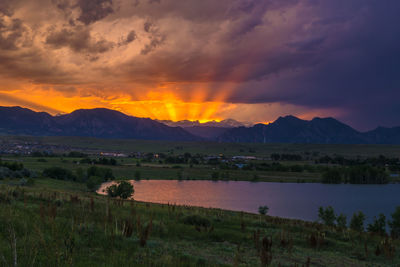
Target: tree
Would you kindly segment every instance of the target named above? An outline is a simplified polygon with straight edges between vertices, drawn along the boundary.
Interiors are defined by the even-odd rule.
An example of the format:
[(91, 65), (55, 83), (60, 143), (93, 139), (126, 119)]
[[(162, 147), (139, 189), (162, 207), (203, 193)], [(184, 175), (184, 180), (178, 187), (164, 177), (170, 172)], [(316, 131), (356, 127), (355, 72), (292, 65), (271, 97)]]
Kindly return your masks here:
[(182, 180), (183, 178), (183, 172), (182, 171), (178, 171), (177, 174), (177, 176), (178, 180)]
[(212, 180), (218, 180), (219, 178), (219, 172), (218, 171), (214, 171), (211, 175)]
[(391, 229), (391, 236), (394, 238), (400, 238), (400, 206), (397, 206), (395, 211), (392, 215), (392, 220), (388, 223)]
[(87, 188), (91, 191), (96, 191), (101, 184), (104, 180), (100, 177), (96, 176), (91, 176), (87, 179), (86, 184)]
[(103, 168), (95, 166), (93, 166), (87, 169), (87, 177), (93, 176), (97, 176), (102, 178), (105, 180), (113, 180), (114, 178), (114, 176), (111, 169), (109, 168)]
[(329, 226), (333, 226), (335, 225), (336, 215), (335, 215), (333, 207), (329, 206), (326, 208), (320, 207), (319, 210), (319, 215), (318, 213), (319, 218), (323, 221), (325, 225)]
[(135, 180), (140, 180), (141, 179), (141, 175), (140, 171), (136, 170), (138, 171), (135, 171), (134, 176)]
[(116, 184), (114, 184), (107, 188), (107, 194), (111, 197), (119, 197), (123, 199), (126, 199), (132, 196), (134, 192), (134, 188), (132, 184), (126, 181), (121, 181)]
[(355, 231), (362, 232), (364, 231), (364, 222), (366, 217), (365, 216), (360, 210), (357, 214), (357, 212), (353, 214), (350, 224), (350, 228)]
[(59, 167), (49, 167), (51, 168), (44, 169), (42, 174), (43, 174), (44, 177), (53, 178), (53, 179), (75, 181), (76, 179), (76, 177), (70, 170)]
[(377, 233), (381, 235), (384, 235), (386, 232), (386, 218), (384, 214), (380, 213), (378, 219), (375, 215), (374, 218), (374, 219), (372, 223), (368, 225), (367, 230), (372, 233)]
[(266, 215), (268, 213), (269, 207), (267, 206), (260, 206), (258, 209), (259, 214), (264, 215)]
[(342, 212), (338, 217), (337, 215), (336, 222), (337, 220), (337, 225), (340, 229), (344, 229), (347, 228), (347, 219), (346, 214), (345, 216)]
[(87, 178), (86, 174), (82, 168), (77, 168), (75, 172), (76, 173), (77, 181), (80, 182), (84, 182), (88, 179)]
[(322, 182), (324, 183), (333, 184), (340, 184), (342, 181), (342, 179), (340, 171), (336, 169), (329, 169), (323, 174), (322, 178)]

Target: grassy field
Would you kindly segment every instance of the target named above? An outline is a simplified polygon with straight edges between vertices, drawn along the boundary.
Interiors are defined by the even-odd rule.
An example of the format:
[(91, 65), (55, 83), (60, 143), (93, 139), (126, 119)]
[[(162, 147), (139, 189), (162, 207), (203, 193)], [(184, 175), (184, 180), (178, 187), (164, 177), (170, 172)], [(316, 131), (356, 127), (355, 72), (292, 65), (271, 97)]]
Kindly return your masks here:
[(147, 140), (111, 139), (102, 139), (87, 137), (43, 137), (21, 136), (0, 136), (0, 142), (22, 142), (60, 146), (60, 150), (65, 148), (74, 149), (83, 149), (95, 152), (108, 151), (117, 151), (127, 153), (137, 152), (166, 153), (182, 154), (188, 152), (193, 154), (197, 153), (211, 155), (223, 154), (227, 156), (244, 155), (253, 156), (268, 157), (273, 153), (311, 153), (315, 152), (321, 155), (334, 155), (336, 154), (348, 157), (355, 157), (378, 156), (382, 154), (391, 157), (400, 157), (400, 145), (341, 145), (335, 144), (331, 145), (319, 144), (261, 144), (239, 143), (198, 142), (151, 141)]
[[(0, 136), (0, 149), (3, 144), (13, 144), (17, 147), (28, 147), (31, 152), (47, 150), (60, 155), (73, 151), (81, 151), (92, 155), (91, 158), (100, 157), (101, 152), (125, 153), (127, 155), (153, 153), (162, 153), (167, 156), (178, 157), (185, 154), (208, 156), (213, 155), (222, 155), (229, 159), (233, 156), (253, 156), (258, 158), (257, 162), (273, 163), (270, 158), (272, 153), (300, 155), (303, 159), (299, 161), (278, 161), (284, 166), (303, 165), (316, 166), (315, 160), (324, 156), (334, 156), (338, 155), (348, 158), (363, 158), (382, 156), (400, 158), (400, 146), (388, 145), (329, 145), (307, 144), (249, 144), (202, 142), (175, 142), (163, 141), (129, 140), (101, 139), (85, 137), (40, 137), (18, 136)], [(323, 175), (322, 171), (271, 171), (236, 169), (222, 169), (217, 165), (197, 164), (174, 164), (160, 163), (155, 159), (151, 162), (146, 162), (142, 159), (124, 157), (115, 159), (119, 162), (117, 166), (105, 166), (112, 169), (116, 179), (134, 179), (136, 173), (140, 173), (141, 179), (163, 179), (208, 180), (212, 179), (225, 180), (257, 181), (272, 182), (320, 182)], [(40, 173), (46, 168), (56, 166), (72, 170), (89, 168), (91, 164), (76, 164), (82, 158), (72, 158), (59, 156), (42, 158), (38, 157), (11, 155), (3, 155), (1, 159), (11, 161), (19, 161), (27, 168)], [(390, 177), (390, 182), (400, 182), (400, 177)], [(216, 173), (219, 178), (214, 178)], [(142, 162), (138, 166), (137, 162)]]
[[(351, 230), (327, 226), (317, 223), (277, 218), (268, 216), (212, 209), (145, 203), (128, 200), (111, 199), (88, 191), (85, 183), (41, 178), (43, 170), (50, 167), (61, 167), (77, 174), (81, 168), (84, 174), (93, 165), (89, 163), (79, 163), (83, 158), (60, 156), (71, 151), (80, 151), (91, 154), (89, 159), (98, 159), (100, 152), (140, 153), (162, 153), (175, 156), (186, 153), (208, 155), (223, 155), (227, 157), (238, 155), (247, 155), (259, 157), (255, 162), (271, 163), (270, 157), (272, 153), (300, 154), (304, 158), (299, 161), (279, 161), (283, 166), (300, 165), (315, 165), (315, 157), (341, 155), (351, 158), (364, 157), (376, 157), (382, 154), (388, 157), (400, 157), (400, 146), (261, 144), (234, 144), (203, 142), (173, 142), (54, 137), (4, 137), (0, 138), (0, 144), (14, 144), (32, 149), (45, 148), (59, 155), (50, 157), (39, 157), (7, 154), (1, 157), (3, 163), (20, 162), (26, 168), (37, 173), (39, 178), (33, 178), (34, 185), (19, 187), (11, 186), (21, 180), (0, 179), (0, 266), (7, 266), (261, 266), (400, 266), (399, 241), (376, 234), (355, 232)], [(223, 164), (170, 164), (153, 159), (147, 162), (144, 158), (116, 157), (117, 165), (95, 165), (99, 167), (111, 169), (116, 179), (135, 179), (140, 172), (140, 179), (202, 179), (289, 182), (320, 182), (321, 173), (308, 171), (297, 172), (285, 171), (269, 171), (237, 169), (223, 169)], [(399, 178), (392, 178), (393, 183)]]
[(271, 266), (396, 266), (400, 265), (399, 241), (384, 238), (380, 236), (329, 227), (316, 223), (276, 218), (267, 216), (211, 209), (142, 203), (131, 201), (114, 200), (87, 192), (82, 184), (48, 179), (37, 179), (34, 186), (21, 188), (4, 185), (0, 185), (0, 261), (2, 266), (248, 266), (262, 266), (267, 263)]
[[(204, 165), (195, 165), (191, 167), (189, 164), (168, 164), (146, 163), (140, 164), (140, 166), (136, 166), (137, 160), (132, 158), (125, 158), (123, 159), (118, 159), (119, 164), (115, 166), (105, 166), (99, 165), (97, 166), (110, 168), (117, 179), (135, 179), (135, 173), (140, 172), (141, 179), (168, 179), (211, 180), (214, 172), (218, 172), (220, 176), (218, 180), (258, 181), (273, 182), (320, 182), (320, 174), (304, 172), (300, 173), (290, 172), (280, 172), (244, 170), (219, 170), (216, 166)], [(90, 167), (90, 164), (78, 164), (74, 162), (81, 160), (78, 158), (69, 158), (49, 157), (44, 159), (36, 157), (17, 156), (3, 156), (2, 159), (6, 161), (23, 163), (25, 167), (40, 174), (46, 168), (56, 166), (75, 171), (79, 168), (86, 169)]]

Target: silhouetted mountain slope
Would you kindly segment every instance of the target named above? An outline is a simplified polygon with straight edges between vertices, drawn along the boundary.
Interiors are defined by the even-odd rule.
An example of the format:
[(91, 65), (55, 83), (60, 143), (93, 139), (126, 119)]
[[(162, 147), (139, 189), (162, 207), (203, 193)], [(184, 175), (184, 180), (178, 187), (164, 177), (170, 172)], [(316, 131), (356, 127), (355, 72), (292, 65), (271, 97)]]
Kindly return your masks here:
[(370, 140), (373, 140), (373, 143), (382, 144), (400, 144), (400, 127), (387, 128), (383, 127), (379, 127), (374, 130), (365, 133), (366, 137)]
[(267, 125), (259, 124), (249, 128), (242, 127), (231, 129), (218, 137), (218, 141), (227, 142), (248, 142), (271, 143), (310, 143), (333, 144), (364, 144), (368, 143), (387, 144), (400, 144), (400, 131), (396, 131), (392, 129), (389, 131), (380, 131), (376, 132), (377, 130), (365, 133), (361, 133), (346, 125), (332, 118), (315, 118), (310, 121), (302, 120), (293, 116), (279, 117), (275, 122)]
[(47, 113), (43, 112), (35, 112), (31, 110), (25, 108), (17, 107), (0, 107), (0, 133), (11, 134), (41, 135), (47, 132), (48, 130), (54, 123), (53, 117)]
[(194, 126), (190, 127), (185, 127), (184, 130), (194, 135), (207, 139), (212, 140), (216, 138), (224, 133), (231, 128), (216, 127), (206, 126)]
[(52, 116), (43, 112), (35, 112), (28, 109), (17, 107), (0, 107), (0, 134), (48, 136), (87, 136), (105, 138), (124, 138), (158, 140), (171, 140), (190, 141), (207, 139), (223, 142), (285, 143), (310, 143), (333, 144), (400, 144), (400, 127), (389, 128), (379, 127), (372, 131), (362, 133), (332, 118), (315, 118), (310, 121), (302, 120), (293, 116), (281, 117), (271, 124), (258, 124), (251, 127), (243, 127), (229, 128), (209, 126), (192, 126), (183, 128), (179, 127), (171, 127), (151, 119), (132, 117), (117, 111), (100, 108), (85, 110), (77, 110), (69, 114), (58, 116)]
[(212, 127), (229, 128), (233, 128), (243, 126), (249, 126), (254, 124), (248, 123), (244, 123), (231, 119), (224, 119), (226, 120), (219, 121), (215, 121), (215, 120), (202, 123), (197, 120), (196, 121), (184, 120), (179, 121), (163, 120), (157, 120), (157, 121), (172, 127), (180, 127), (184, 128), (193, 127)]
[(128, 138), (158, 140), (178, 140), (187, 141), (200, 139), (178, 127), (170, 127), (150, 119), (133, 117), (114, 110), (102, 109), (78, 110), (68, 114), (54, 117), (46, 113), (42, 113), (34, 112), (28, 109), (24, 109), (17, 107), (2, 107), (0, 110), (0, 132), (8, 134), (42, 135), (75, 136), (86, 136), (108, 138)]

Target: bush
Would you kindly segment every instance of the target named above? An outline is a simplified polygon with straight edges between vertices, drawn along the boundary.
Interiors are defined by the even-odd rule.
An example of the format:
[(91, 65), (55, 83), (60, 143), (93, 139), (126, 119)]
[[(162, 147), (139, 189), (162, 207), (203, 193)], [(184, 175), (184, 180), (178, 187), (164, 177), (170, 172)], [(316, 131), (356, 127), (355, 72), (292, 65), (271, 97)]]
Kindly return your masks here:
[(107, 192), (108, 196), (113, 197), (119, 197), (123, 199), (126, 199), (132, 196), (134, 192), (134, 188), (132, 184), (126, 181), (121, 181), (116, 184), (114, 184), (107, 188)]
[(22, 170), (24, 167), (22, 163), (14, 162), (4, 162), (0, 160), (0, 166), (6, 167), (7, 168), (11, 170), (11, 171), (15, 171)]
[(264, 215), (266, 215), (268, 213), (269, 207), (267, 206), (260, 206), (258, 209), (259, 214)]
[(140, 180), (141, 179), (141, 175), (140, 171), (136, 170), (138, 171), (135, 171), (134, 176), (135, 180)]
[(183, 222), (184, 224), (193, 225), (200, 227), (204, 227), (207, 228), (211, 225), (210, 221), (206, 218), (203, 217), (199, 215), (190, 215), (183, 218)]
[(395, 211), (392, 215), (392, 220), (388, 223), (391, 229), (391, 236), (394, 238), (400, 238), (400, 206), (398, 206)]
[(14, 174), (13, 175), (13, 171), (12, 171), (8, 168), (4, 167), (0, 167), (0, 179), (11, 178), (13, 178)]
[(42, 174), (43, 174), (44, 177), (53, 178), (51, 179), (65, 180), (76, 181), (76, 177), (70, 170), (59, 167), (52, 167), (44, 170)]
[(323, 173), (322, 179), (322, 183), (335, 184), (340, 184), (342, 181), (342, 179), (340, 171), (336, 169), (329, 169)]
[(368, 232), (375, 233), (377, 233), (383, 235), (386, 233), (386, 219), (385, 215), (381, 213), (378, 218), (376, 217), (374, 217), (373, 223), (369, 224), (367, 228)]
[(87, 177), (93, 176), (97, 176), (102, 178), (105, 180), (113, 180), (114, 178), (114, 176), (111, 169), (109, 168), (103, 168), (95, 166), (91, 166), (93, 167), (88, 168), (87, 173)]
[(90, 191), (96, 191), (101, 184), (101, 183), (105, 181), (100, 177), (96, 176), (91, 176), (87, 179), (86, 183), (87, 187)]
[(219, 178), (219, 172), (215, 171), (216, 172), (213, 172), (211, 176), (212, 180), (218, 180)]
[(337, 216), (336, 220), (337, 222), (337, 226), (342, 229), (348, 228), (347, 227), (347, 219), (346, 215), (342, 214), (338, 215), (340, 216)]
[(359, 165), (361, 166), (355, 166), (349, 167), (348, 173), (347, 174), (347, 178), (349, 182), (349, 183), (356, 184), (386, 184), (389, 182), (388, 175), (385, 170), (384, 168), (375, 167), (371, 166)]
[(319, 209), (319, 213), (318, 215), (325, 225), (329, 226), (333, 226), (335, 225), (336, 217), (333, 207), (329, 206), (326, 208), (320, 207)]
[(86, 182), (88, 177), (87, 178), (86, 173), (82, 168), (78, 168), (75, 170), (75, 174), (77, 178), (77, 182)]
[(364, 231), (364, 226), (365, 216), (360, 210), (358, 213), (354, 213), (351, 220), (350, 224), (350, 228), (355, 231), (362, 232)]

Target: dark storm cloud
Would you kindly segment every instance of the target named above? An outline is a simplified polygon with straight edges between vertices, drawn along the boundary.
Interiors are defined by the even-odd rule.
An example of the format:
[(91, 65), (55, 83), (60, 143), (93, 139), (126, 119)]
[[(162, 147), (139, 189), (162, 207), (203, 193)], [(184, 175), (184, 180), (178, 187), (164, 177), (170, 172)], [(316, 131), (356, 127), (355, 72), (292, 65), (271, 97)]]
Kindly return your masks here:
[[(112, 83), (112, 88), (141, 88), (137, 89), (120, 89), (121, 93), (147, 94), (141, 89), (156, 87), (156, 83), (175, 83), (178, 92), (190, 99), (192, 88), (208, 88), (216, 95), (229, 88), (225, 101), (236, 103), (277, 103), (290, 104), (311, 110), (333, 109), (341, 111), (339, 118), (360, 128), (370, 128), (377, 125), (400, 125), (400, 112), (398, 102), (400, 94), (400, 2), (396, 0), (337, 0), (333, 1), (319, 0), (163, 0), (159, 1), (103, 0), (58, 0), (18, 1), (0, 0), (0, 75), (25, 79), (36, 82), (64, 84), (80, 81), (84, 84), (94, 81), (94, 88), (105, 88)], [(211, 95), (207, 100), (213, 100)]]
[(137, 35), (135, 31), (133, 30), (129, 32), (126, 37), (122, 39), (122, 40), (118, 42), (118, 46), (123, 46), (128, 44), (131, 43), (137, 39)]
[[(64, 12), (68, 16), (72, 15), (73, 10), (78, 9), (80, 10), (80, 15), (75, 19), (81, 22), (86, 25), (88, 25), (103, 19), (114, 12), (113, 4), (113, 0), (75, 0), (77, 1), (71, 0), (52, 0), (56, 7)], [(75, 24), (74, 20), (70, 17), (70, 24)]]
[[(166, 81), (195, 82), (237, 82), (236, 90), (229, 96), (228, 101), (246, 103), (257, 103), (280, 102), (313, 108), (336, 108), (344, 111), (340, 118), (360, 128), (374, 127), (379, 116), (385, 125), (400, 125), (400, 117), (398, 101), (400, 94), (400, 29), (400, 19), (398, 15), (400, 11), (400, 2), (393, 0), (381, 2), (371, 0), (335, 1), (300, 1), (282, 2), (281, 9), (282, 18), (279, 25), (275, 24), (271, 11), (277, 1), (258, 1), (246, 2), (242, 6), (236, 5), (226, 12), (230, 26), (217, 37), (224, 45), (220, 52), (208, 53), (200, 49), (195, 51), (173, 50), (150, 54), (138, 65), (130, 66), (132, 73), (141, 73), (143, 78), (152, 73), (163, 73), (156, 78)], [(288, 8), (295, 7), (299, 13), (291, 14)], [(292, 21), (293, 26), (284, 27)], [(197, 36), (198, 40), (208, 36)]]
[(58, 31), (51, 32), (46, 39), (46, 43), (57, 49), (65, 47), (68, 47), (72, 50), (79, 53), (81, 52), (90, 53), (103, 53), (108, 51), (112, 49), (115, 44), (104, 39), (96, 40), (93, 39), (88, 28), (82, 27), (77, 27), (73, 29), (67, 29), (65, 28)]
[(149, 34), (149, 38), (150, 42), (146, 44), (145, 45), (142, 49), (141, 52), (142, 55), (146, 55), (151, 52), (155, 50), (158, 47), (163, 44), (166, 38), (165, 34), (160, 33), (159, 27), (153, 23), (149, 21), (146, 21), (143, 26), (144, 31)]
[(87, 25), (104, 18), (110, 14), (114, 12), (112, 5), (113, 4), (112, 0), (78, 0), (77, 4), (81, 10), (81, 15), (77, 19)]
[(9, 50), (16, 50), (17, 48), (17, 43), (21, 38), (26, 30), (22, 23), (23, 22), (19, 19), (12, 19), (10, 22), (6, 23), (4, 18), (0, 17), (0, 49)]
[(11, 0), (4, 0), (0, 1), (0, 15), (2, 14), (4, 15), (11, 16), (13, 12), (12, 13), (11, 6)]
[(46, 60), (46, 54), (42, 54), (40, 51), (32, 50), (19, 54), (18, 57), (9, 52), (0, 50), (0, 81), (4, 78), (10, 78), (22, 81), (28, 78), (33, 83), (42, 84), (40, 83), (48, 84), (46, 83), (55, 84), (64, 84), (68, 79), (73, 80), (72, 74), (68, 71), (62, 70), (56, 65), (51, 63)]

